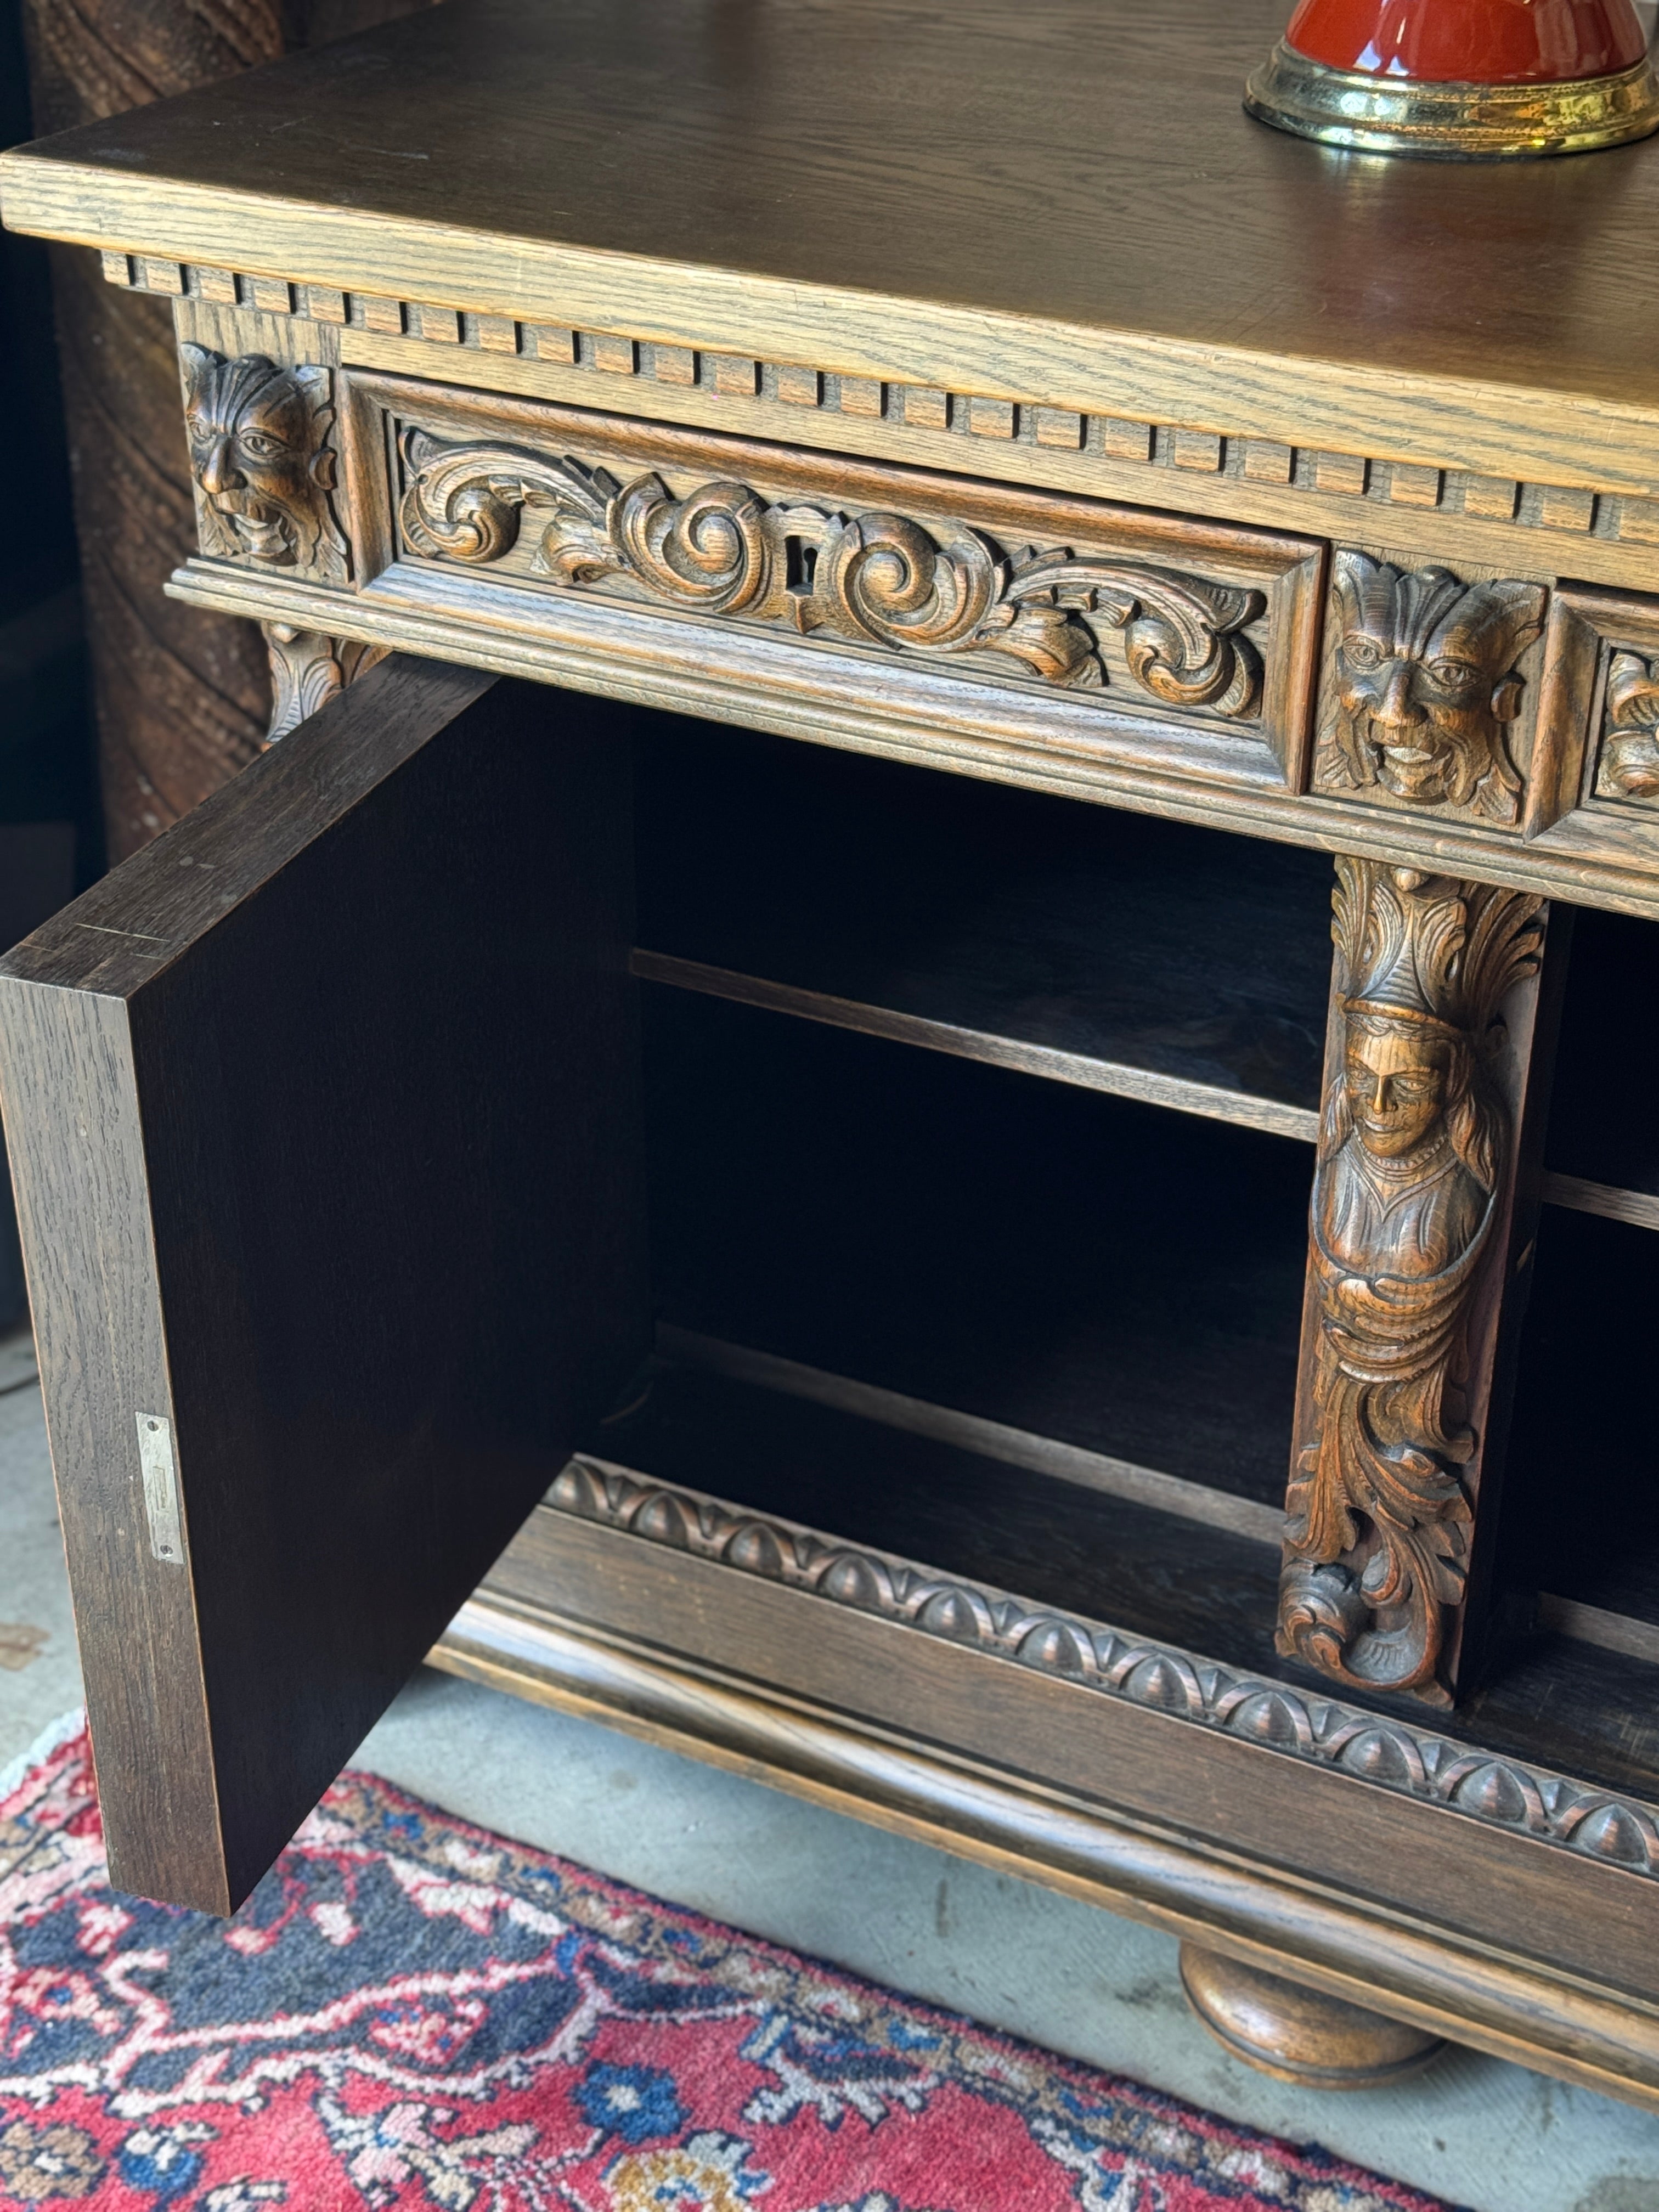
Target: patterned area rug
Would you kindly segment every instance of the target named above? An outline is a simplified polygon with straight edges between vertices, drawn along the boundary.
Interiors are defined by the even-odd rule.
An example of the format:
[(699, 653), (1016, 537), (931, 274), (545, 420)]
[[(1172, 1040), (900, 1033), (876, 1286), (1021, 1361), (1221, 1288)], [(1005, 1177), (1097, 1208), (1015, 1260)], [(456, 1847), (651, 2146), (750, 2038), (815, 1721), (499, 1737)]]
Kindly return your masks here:
[(108, 1887), (87, 1741), (75, 1726), (0, 1796), (0, 2203), (173, 2212), (356, 2212), (362, 2207), (465, 2212), (1444, 2212), (1427, 2197), (908, 2000), (466, 1825), (364, 1774), (345, 1775), (246, 1907), (228, 1923), (138, 1902)]

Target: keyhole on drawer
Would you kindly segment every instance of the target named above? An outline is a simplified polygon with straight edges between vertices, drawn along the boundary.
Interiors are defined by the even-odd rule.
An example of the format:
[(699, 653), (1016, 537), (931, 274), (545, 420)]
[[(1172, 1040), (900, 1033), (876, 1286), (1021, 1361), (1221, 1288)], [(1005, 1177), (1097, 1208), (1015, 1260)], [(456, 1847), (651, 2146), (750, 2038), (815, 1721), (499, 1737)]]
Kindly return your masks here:
[(811, 596), (813, 591), (817, 549), (800, 537), (790, 535), (785, 540), (787, 586), (793, 595), (804, 598)]

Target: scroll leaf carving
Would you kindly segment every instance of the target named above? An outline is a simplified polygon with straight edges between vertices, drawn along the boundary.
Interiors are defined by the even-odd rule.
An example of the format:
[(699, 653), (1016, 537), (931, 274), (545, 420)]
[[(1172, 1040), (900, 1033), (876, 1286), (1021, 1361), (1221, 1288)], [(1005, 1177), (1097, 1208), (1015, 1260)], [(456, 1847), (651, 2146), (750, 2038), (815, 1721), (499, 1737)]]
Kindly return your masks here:
[(1407, 571), (1357, 551), (1342, 549), (1334, 557), (1334, 583), (1339, 625), (1334, 715), (1321, 750), (1320, 780), (1329, 787), (1361, 789), (1377, 787), (1419, 806), (1451, 805), (1507, 824), (1516, 820), (1522, 780), (1508, 750), (1506, 730), (1520, 713), (1524, 689), (1515, 664), (1540, 633), (1547, 595), (1541, 586), (1510, 580), (1468, 584), (1437, 566)]
[(1279, 1648), (1357, 1689), (1420, 1691), (1435, 1681), (1447, 1613), (1462, 1601), (1472, 1510), (1460, 1473), (1475, 1449), (1462, 1399), (1470, 1304), (1491, 1254), (1510, 1150), (1510, 1115), (1493, 1073), (1505, 995), (1538, 964), (1540, 901), (1528, 895), (1340, 857), (1334, 898), (1335, 1003), (1343, 1056), (1330, 1074), (1319, 1141), (1312, 1206), (1311, 1267), (1319, 1315), (1311, 1382), (1312, 1435), (1304, 1437), (1289, 1489)]
[(387, 653), (386, 647), (303, 630), (288, 623), (270, 623), (262, 625), (268, 647), (272, 681), (272, 708), (265, 740), (267, 745), (279, 741)]
[(1611, 659), (1607, 690), (1603, 744), (1597, 778), (1597, 792), (1607, 797), (1644, 799), (1659, 798), (1659, 665), (1631, 651), (1616, 651)]
[(568, 1462), (546, 1499), (556, 1509), (929, 1636), (969, 1644), (991, 1655), (1246, 1741), (1650, 1877), (1659, 1875), (1659, 1821), (1654, 1809), (1383, 1716), (1218, 1663), (781, 1520), (648, 1479), (611, 1462), (584, 1455)]
[(1260, 591), (1054, 547), (1011, 555), (986, 532), (963, 526), (928, 526), (890, 510), (849, 515), (811, 505), (771, 502), (738, 481), (713, 480), (678, 496), (655, 472), (622, 483), (605, 469), (506, 447), (445, 444), (416, 428), (402, 438), (406, 483), (399, 514), (406, 543), (424, 556), (487, 564), (510, 552), (523, 529), (537, 531), (532, 570), (579, 589), (620, 579), (659, 601), (706, 617), (740, 617), (916, 654), (995, 653), (1017, 662), (1024, 676), (1054, 685), (1086, 689), (1107, 682), (1097, 634), (1102, 626), (1120, 632), (1132, 677), (1167, 705), (1244, 720), (1258, 710), (1262, 665), (1245, 628), (1265, 611)]
[(330, 371), (317, 365), (283, 367), (258, 354), (230, 359), (192, 343), (179, 348), (186, 380), (186, 427), (205, 551), (223, 558), (246, 559), (264, 567), (298, 568), (338, 585), (350, 579), (349, 550), (335, 519), (329, 495), (335, 481), (335, 458), (325, 440), (333, 415)]

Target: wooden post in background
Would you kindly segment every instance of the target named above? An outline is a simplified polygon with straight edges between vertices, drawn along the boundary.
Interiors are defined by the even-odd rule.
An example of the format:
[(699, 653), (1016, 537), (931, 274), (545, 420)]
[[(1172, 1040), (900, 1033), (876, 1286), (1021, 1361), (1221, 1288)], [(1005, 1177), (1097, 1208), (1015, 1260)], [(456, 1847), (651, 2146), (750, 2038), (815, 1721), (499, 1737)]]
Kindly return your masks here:
[[(96, 715), (108, 856), (112, 863), (137, 849), (243, 767), (261, 748), (269, 710), (270, 679), (264, 641), (257, 627), (169, 601), (162, 587), (197, 542), (170, 303), (105, 284), (94, 254), (54, 249), (54, 294)], [(407, 12), (423, 0), (22, 0), (36, 135), (45, 135), (182, 91)]]

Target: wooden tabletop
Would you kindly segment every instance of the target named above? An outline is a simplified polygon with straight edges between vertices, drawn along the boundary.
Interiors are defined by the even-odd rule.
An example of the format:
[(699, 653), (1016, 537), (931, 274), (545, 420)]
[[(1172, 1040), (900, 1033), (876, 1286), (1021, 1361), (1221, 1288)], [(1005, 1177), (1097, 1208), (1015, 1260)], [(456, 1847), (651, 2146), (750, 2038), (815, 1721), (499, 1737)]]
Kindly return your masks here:
[(1289, 0), (452, 0), (378, 32), (42, 143), (0, 163), (6, 219), (54, 235), (451, 303), (927, 382), (974, 372), (972, 389), (1177, 419), (1340, 447), (1364, 426), (1369, 452), (1650, 493), (1659, 489), (1659, 143), (1520, 165), (1435, 164), (1345, 154), (1274, 134), (1241, 112), (1243, 77), (1283, 26)]

